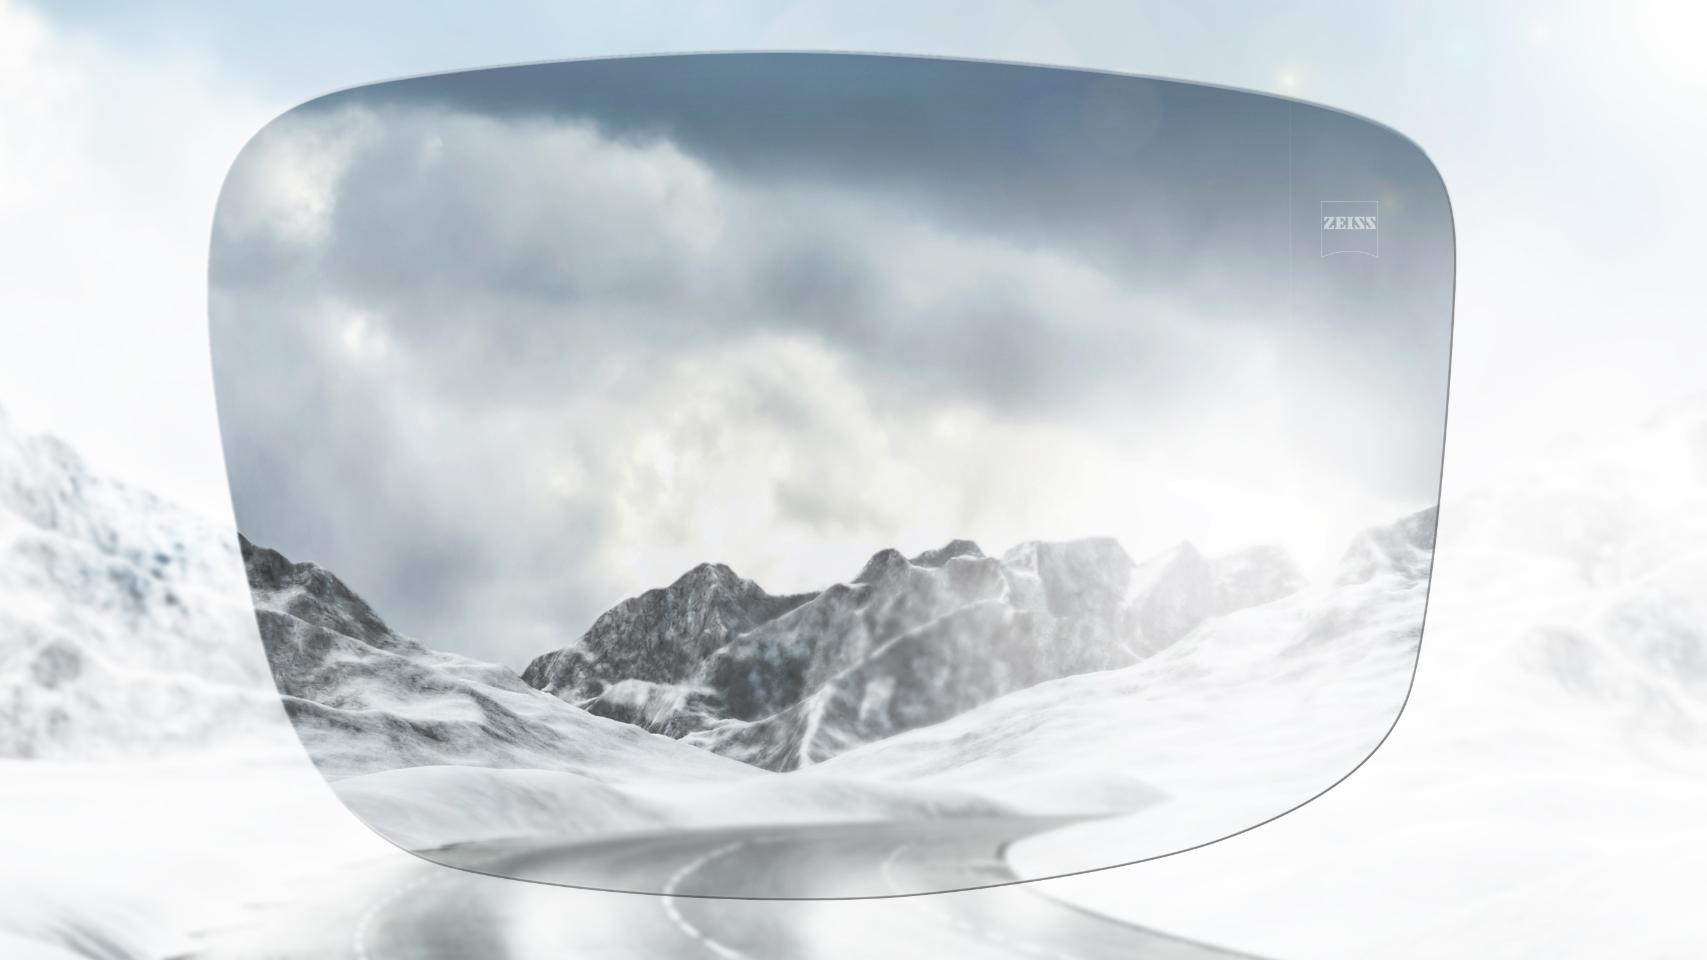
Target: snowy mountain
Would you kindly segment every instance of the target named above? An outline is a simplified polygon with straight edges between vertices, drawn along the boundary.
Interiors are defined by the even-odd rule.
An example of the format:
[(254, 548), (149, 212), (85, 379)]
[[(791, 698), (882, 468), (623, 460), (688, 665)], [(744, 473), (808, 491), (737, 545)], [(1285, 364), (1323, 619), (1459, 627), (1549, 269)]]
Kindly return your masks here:
[(159, 498), (94, 472), (69, 446), (52, 437), (20, 435), (0, 413), (0, 597), (0, 757), (84, 759), (198, 747), (258, 730), (276, 715), (276, 700), (254, 644), (236, 550), (228, 532)]
[(525, 680), (504, 668), (434, 651), (398, 633), (335, 575), (243, 543), (262, 639), (296, 730), (345, 803), (392, 840), (417, 849), (481, 838), (595, 836), (692, 827), (931, 818), (1140, 815), (1153, 827), (1134, 856), (1106, 850), (1103, 862), (1182, 848), (1230, 834), (1313, 795), (1361, 761), (1392, 724), (1414, 664), (1434, 526), (1431, 510), (1360, 535), (1330, 583), (1303, 586), (1283, 552), (1261, 549), (1213, 559), (1184, 544), (1137, 564), (1111, 539), (1022, 544), (996, 559), (965, 540), (911, 558), (881, 550), (851, 580), (807, 596), (775, 597), (721, 565), (701, 565), (669, 586), (621, 603), (571, 648), (535, 660)]
[(241, 548), (260, 633), (276, 683), (296, 731), (323, 772), (335, 778), (407, 767), (438, 765), (598, 772), (683, 779), (725, 779), (750, 773), (746, 768), (623, 723), (598, 717), (531, 688), (507, 668), (429, 649), (391, 630), (372, 608), (332, 573), (310, 563), (293, 563), (275, 551), (243, 541)]
[(522, 674), (528, 684), (566, 700), (582, 703), (593, 713), (677, 734), (702, 727), (714, 719), (704, 692), (690, 684), (693, 677), (733, 634), (749, 630), (802, 604), (810, 595), (774, 597), (723, 565), (706, 563), (693, 568), (667, 587), (651, 590), (625, 601), (599, 617), (577, 644), (535, 659)]
[[(243, 539), (242, 550), (259, 631), (280, 695), (300, 741), (346, 805), (391, 841), (415, 849), (494, 838), (600, 836), (664, 828), (764, 822), (874, 820), (997, 814), (1005, 809), (978, 793), (957, 787), (848, 782), (834, 777), (783, 782), (765, 771), (580, 707), (535, 689), (506, 667), (430, 649), (392, 630), (362, 598), (335, 575), (311, 563), (298, 563)], [(714, 595), (700, 583), (698, 597)]]
[[(1415, 628), (1407, 598), (1386, 607), (1390, 643), (1370, 610), (1419, 571), (1420, 522), (1371, 536), (1340, 583), (1304, 587), (1282, 552), (1264, 549), (1211, 559), (1185, 544), (1137, 564), (1112, 540), (1023, 544), (996, 558), (964, 540), (910, 558), (881, 550), (851, 579), (814, 594), (776, 597), (725, 567), (702, 565), (670, 586), (622, 603), (570, 648), (536, 661), (526, 680), (505, 668), (435, 651), (397, 631), (333, 573), (250, 543), (87, 469), (62, 443), (5, 433), (0, 469), (0, 571), (9, 643), (0, 661), (7, 750), (14, 756), (87, 756), (128, 743), (206, 745), (251, 728), (278, 730), (280, 698), (302, 744), (346, 805), (387, 838), (416, 850), (485, 838), (595, 838), (666, 829), (968, 817), (1007, 818), (1081, 816), (1210, 809), (1227, 796), (1264, 800), (1158, 834), (1158, 842), (1194, 843), (1247, 826), (1311, 782), (1344, 772), (1364, 744), (1339, 719), (1363, 717), (1362, 730), (1378, 729), (1408, 665), (1404, 630)], [(1332, 714), (1299, 709), (1334, 702)], [(1279, 781), (1286, 791), (1249, 790)]]
[(1300, 803), (1331, 785), (1369, 755), (1397, 717), (1417, 655), (1434, 523), (1432, 508), (1367, 532), (1347, 551), (1333, 582), (1301, 589), (1270, 603), (1207, 618), (1182, 638), (1130, 667), (1055, 679), (997, 699), (948, 720), (853, 749), (809, 770), (808, 775), (898, 780), (923, 786), (977, 784), (1015, 804), (1066, 790), (1117, 789), (1124, 779), (1160, 792), (1163, 801), (1139, 806), (1120, 842), (1051, 861), (1051, 872), (1070, 872), (1163, 854), (1233, 833)]
[(948, 719), (974, 707), (1045, 681), (1131, 665), (1173, 644), (1206, 619), (1284, 597), (1303, 586), (1293, 563), (1279, 548), (1259, 548), (1212, 561), (1186, 543), (1139, 565), (1112, 539), (1089, 539), (1062, 543), (1025, 542), (998, 558), (987, 557), (973, 541), (957, 540), (909, 559), (893, 549), (878, 552), (853, 579), (813, 594), (776, 597), (722, 565), (701, 564), (666, 588), (651, 590), (616, 606), (572, 645), (537, 658), (523, 674), (528, 683), (600, 715), (623, 720), (774, 771), (815, 764), (854, 747)]
[[(1606, 432), (1559, 439), (1547, 452), (1488, 477), (1444, 503), (1420, 668), (1402, 720), (1366, 766), (1325, 796), (1272, 824), (1198, 851), (1125, 870), (1117, 886), (1086, 877), (1051, 883), (1051, 893), (1100, 913), (1178, 935), (1279, 957), (1707, 957), (1707, 928), (1700, 921), (1700, 877), (1707, 867), (1707, 567), (1707, 395)], [(1158, 829), (1158, 817), (1142, 812), (1019, 842), (1009, 859), (1027, 875), (1060, 872), (1116, 849), (1146, 844)], [(1404, 537), (1373, 537), (1366, 560)]]

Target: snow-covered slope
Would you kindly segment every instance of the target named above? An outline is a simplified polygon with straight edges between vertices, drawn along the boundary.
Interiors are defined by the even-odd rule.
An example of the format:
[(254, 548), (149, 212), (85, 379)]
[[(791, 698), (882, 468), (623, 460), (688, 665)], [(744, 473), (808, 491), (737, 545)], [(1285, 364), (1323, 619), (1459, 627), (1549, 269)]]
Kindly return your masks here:
[(1132, 778), (1162, 791), (1167, 801), (1144, 807), (1127, 842), (1089, 851), (1084, 862), (1057, 865), (1063, 870), (1090, 868), (1179, 849), (1239, 830), (1315, 795), (1359, 763), (1389, 729), (1402, 703), (1417, 652), (1434, 526), (1432, 508), (1365, 533), (1349, 548), (1333, 583), (1303, 589), (1276, 601), (1208, 619), (1164, 650), (1127, 668), (1061, 678), (1002, 697), (949, 720), (851, 750), (812, 769), (814, 774), (954, 785), (975, 784), (1017, 803), (1079, 777)]
[(369, 605), (332, 574), (310, 563), (292, 563), (277, 552), (242, 541), (242, 551), (263, 644), (288, 714), (316, 764), (333, 778), (400, 768), (435, 765), (560, 770), (617, 779), (715, 780), (752, 775), (752, 769), (614, 720), (598, 717), (534, 689), (505, 667), (431, 650), (391, 630)]
[(252, 734), (278, 710), (262, 659), (255, 650), (235, 543), (229, 533), (146, 492), (98, 475), (66, 444), (52, 437), (19, 435), (0, 413), (0, 632), (0, 757), (92, 758), (204, 746), (213, 741)]
[(53, 437), (25, 435), (0, 418), (0, 852), (0, 957), (153, 957), (186, 955), (192, 931), (239, 920), (248, 902), (297, 894), (306, 867), (324, 871), (385, 847), (335, 807), (289, 732), (259, 646), (234, 532), (89, 467), (68, 445)]
[[(578, 705), (534, 688), (505, 668), (433, 651), (389, 629), (375, 611), (331, 573), (244, 542), (243, 553), (269, 659), (297, 731), (344, 801), (388, 836), (413, 846), (517, 836), (607, 835), (648, 829), (973, 815), (1106, 815), (1143, 811), (1149, 825), (1142, 850), (1101, 849), (1087, 868), (1193, 845), (1242, 829), (1312, 795), (1355, 766), (1387, 730), (1404, 695), (1416, 649), (1434, 527), (1432, 509), (1365, 533), (1351, 546), (1333, 582), (1302, 588), (1284, 554), (1256, 550), (1213, 561), (1184, 544), (1138, 565), (1112, 540), (1024, 544), (995, 559), (965, 541), (912, 559), (883, 550), (852, 580), (806, 598), (773, 598), (723, 567), (704, 566), (600, 620), (599, 644), (622, 641), (621, 625), (643, 624), (638, 653), (592, 645), (537, 662), (536, 678), (566, 664), (659, 666), (661, 679), (618, 678)], [(655, 731), (681, 716), (682, 691), (692, 691), (708, 714), (778, 710), (752, 720), (723, 716), (679, 739)]]
[[(1673, 407), (1618, 434), (1566, 442), (1499, 481), (1448, 499), (1443, 514), (1427, 632), (1412, 698), (1392, 736), (1357, 774), (1319, 800), (1272, 824), (1206, 849), (1095, 878), (1055, 881), (1041, 888), (1096, 910), (1176, 934), (1279, 957), (1707, 957), (1707, 927), (1700, 922), (1700, 879), (1707, 867), (1707, 540), (1707, 398)], [(1016, 845), (1011, 854), (1027, 871), (1049, 873), (1146, 830), (1146, 817), (1083, 826)]]
[(854, 747), (942, 721), (1002, 696), (1052, 679), (1127, 666), (1172, 644), (1207, 618), (1284, 597), (1303, 584), (1290, 560), (1277, 548), (1262, 548), (1211, 561), (1186, 543), (1139, 565), (1112, 539), (1092, 539), (1062, 543), (1025, 543), (994, 559), (970, 541), (958, 540), (909, 560), (893, 549), (878, 552), (854, 578), (814, 594), (775, 598), (722, 565), (701, 565), (670, 585), (619, 604), (571, 646), (537, 658), (524, 674), (529, 683), (600, 714), (638, 724), (767, 769), (788, 770), (818, 762)]
[[(296, 733), (345, 804), (391, 841), (422, 849), (456, 842), (521, 837), (600, 837), (655, 829), (807, 821), (911, 819), (940, 816), (988, 816), (1010, 811), (983, 794), (951, 785), (924, 786), (826, 778), (785, 778), (618, 720), (605, 718), (533, 688), (508, 668), (435, 651), (391, 630), (363, 599), (330, 572), (243, 541), (242, 549), (263, 644)], [(1072, 811), (1095, 812), (1105, 809), (1081, 801)]]

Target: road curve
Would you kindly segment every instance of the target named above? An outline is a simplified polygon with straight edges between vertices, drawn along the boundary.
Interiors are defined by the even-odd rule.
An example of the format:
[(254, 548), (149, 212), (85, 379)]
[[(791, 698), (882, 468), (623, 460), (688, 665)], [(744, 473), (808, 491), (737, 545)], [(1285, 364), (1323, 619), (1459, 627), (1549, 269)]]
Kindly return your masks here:
[[(933, 821), (924, 823), (715, 830), (655, 835), (594, 844), (514, 842), (465, 845), (434, 852), (433, 857), (467, 865), (472, 871), (416, 861), (347, 876), (308, 901), (266, 909), (253, 923), (212, 935), (200, 956), (210, 960), (352, 957), (356, 960), (516, 960), (598, 958), (717, 958), (721, 960), (877, 960), (883, 958), (1050, 960), (1228, 960), (1249, 956), (1176, 939), (1085, 913), (1040, 895), (1030, 885), (988, 886), (1011, 878), (1000, 858), (1000, 846), (1015, 835), (1012, 821)], [(885, 899), (779, 900), (720, 899), (735, 891), (751, 896), (756, 888), (775, 896), (830, 897), (888, 895)], [(648, 894), (579, 889), (554, 885), (594, 880)], [(923, 896), (894, 896), (917, 889), (986, 888)], [(543, 881), (518, 882), (472, 870)]]
[(1084, 818), (1002, 817), (780, 825), (632, 833), (594, 841), (577, 839), (555, 842), (526, 839), (463, 844), (426, 852), (428, 859), (474, 871), (525, 880), (619, 892), (752, 899), (810, 899), (908, 896), (1004, 884), (1016, 879), (999, 856), (1007, 844)]

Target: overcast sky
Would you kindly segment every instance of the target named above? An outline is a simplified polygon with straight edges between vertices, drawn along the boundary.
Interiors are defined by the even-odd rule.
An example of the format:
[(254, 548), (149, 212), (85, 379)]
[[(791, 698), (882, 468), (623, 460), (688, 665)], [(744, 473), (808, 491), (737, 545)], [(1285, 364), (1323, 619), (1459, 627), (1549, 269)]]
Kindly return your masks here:
[[(234, 163), (215, 220), (210, 308), (217, 387), (239, 527), (253, 539), (338, 571), (399, 627), (437, 645), (515, 664), (571, 640), (607, 607), (704, 561), (724, 562), (776, 592), (809, 589), (852, 576), (872, 552), (890, 545), (910, 553), (966, 536), (997, 552), (1023, 540), (1115, 535), (1139, 558), (1188, 538), (1211, 552), (1279, 540), (1319, 570), (1358, 529), (1436, 500), (1452, 289), (1451, 219), (1438, 176), (1417, 148), (1389, 130), (1328, 111), (1209, 88), (1092, 74), (945, 61), (826, 56), (734, 56), (543, 65), (397, 82), (328, 96), (279, 118)], [(1382, 257), (1320, 257), (1319, 200), (1381, 200)]]
[[(986, 57), (1128, 70), (1296, 95), (1382, 120), (1417, 140), (1439, 166), (1453, 197), (1460, 258), (1447, 485), (1517, 468), (1562, 432), (1616, 430), (1671, 398), (1701, 390), (1699, 357), (1707, 345), (1695, 227), (1707, 213), (1707, 115), (1695, 107), (1707, 88), (1707, 68), (1697, 51), (1702, 19), (1665, 0), (1620, 4), (1451, 2), (1405, 9), (1330, 1), (1280, 6), (1081, 0), (867, 0), (744, 0), (738, 3), (638, 0), (620, 5), (519, 2), (497, 17), (481, 6), (425, 8), (398, 0), (362, 4), (190, 3), (0, 3), (0, 326), (0, 402), (15, 425), (61, 434), (99, 466), (225, 523), (230, 509), (209, 374), (206, 328), (208, 230), (221, 180), (244, 142), (275, 115), (331, 89), (424, 72), (591, 55), (713, 49), (856, 49)], [(1666, 211), (1631, 232), (1633, 194)]]

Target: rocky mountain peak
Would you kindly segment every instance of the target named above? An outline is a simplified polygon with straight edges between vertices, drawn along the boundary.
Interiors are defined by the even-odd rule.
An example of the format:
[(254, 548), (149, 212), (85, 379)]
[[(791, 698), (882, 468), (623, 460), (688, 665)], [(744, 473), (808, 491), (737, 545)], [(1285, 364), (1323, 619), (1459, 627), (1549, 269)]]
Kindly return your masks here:
[(665, 685), (682, 684), (709, 656), (739, 634), (791, 610), (815, 595), (773, 596), (723, 563), (700, 563), (665, 587), (652, 589), (624, 600), (598, 618), (582, 636), (565, 648), (536, 658), (522, 674), (528, 683), (568, 700), (583, 701), (600, 695), (607, 686), (627, 678)]
[(700, 591), (719, 589), (737, 590), (745, 587), (752, 587), (756, 589), (755, 585), (736, 574), (734, 570), (725, 564), (706, 562), (694, 566), (679, 577), (666, 589), (677, 592)]
[(858, 584), (876, 584), (903, 574), (909, 566), (907, 559), (898, 551), (892, 548), (886, 548), (873, 555), (852, 582)]
[(277, 550), (257, 545), (239, 533), (239, 547), (252, 594), (298, 620), (385, 649), (391, 649), (408, 642), (395, 634), (369, 604), (330, 571), (308, 562), (294, 563)]
[(909, 562), (916, 566), (933, 568), (941, 566), (951, 559), (959, 557), (984, 558), (984, 553), (974, 541), (963, 539), (953, 539), (940, 548), (924, 551), (912, 558)]

